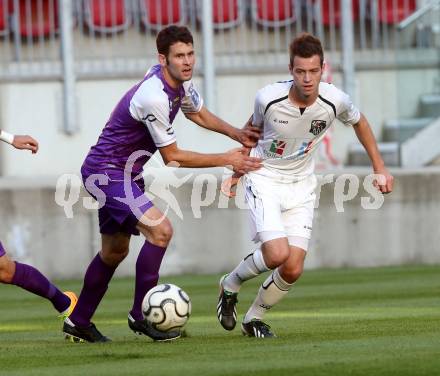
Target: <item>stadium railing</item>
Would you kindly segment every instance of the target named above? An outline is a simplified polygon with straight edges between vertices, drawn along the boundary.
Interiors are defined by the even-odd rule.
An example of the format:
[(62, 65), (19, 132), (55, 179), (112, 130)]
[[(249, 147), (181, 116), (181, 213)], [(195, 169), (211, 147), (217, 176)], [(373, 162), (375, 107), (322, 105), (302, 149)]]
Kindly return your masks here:
[[(198, 55), (203, 56), (201, 0), (0, 0), (0, 80), (15, 80), (31, 78), (60, 78), (62, 72), (59, 6), (68, 1), (72, 10), (70, 15), (71, 33), (76, 76), (124, 76), (137, 75), (145, 70), (146, 66), (155, 60), (155, 36), (158, 30), (167, 24), (186, 24), (193, 30)], [(326, 53), (335, 70), (340, 69), (339, 62), (346, 46), (342, 43), (342, 0), (212, 0), (214, 38), (213, 42), (216, 68), (216, 72), (237, 71), (276, 71), (283, 69), (288, 46), (293, 36), (303, 31), (308, 31), (320, 37), (326, 49)], [(440, 0), (351, 0), (352, 9), (350, 22), (354, 32), (354, 65), (391, 65), (395, 63), (395, 52), (403, 50), (413, 51), (416, 60), (423, 60), (423, 54), (416, 51), (426, 48), (435, 49), (438, 38), (416, 38), (418, 31), (406, 30), (403, 37), (397, 26), (417, 10), (419, 4), (436, 6)], [(438, 25), (429, 25), (432, 33), (438, 32)]]

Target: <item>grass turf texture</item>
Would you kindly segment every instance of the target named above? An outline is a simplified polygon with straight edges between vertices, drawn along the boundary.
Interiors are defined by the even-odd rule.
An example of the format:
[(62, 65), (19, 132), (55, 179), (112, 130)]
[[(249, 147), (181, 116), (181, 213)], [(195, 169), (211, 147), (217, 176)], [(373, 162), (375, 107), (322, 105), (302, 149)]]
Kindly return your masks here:
[[(440, 371), (440, 266), (411, 266), (404, 267), (307, 271), (287, 297), (265, 317), (279, 338), (268, 340), (243, 337), (238, 326), (233, 332), (226, 332), (218, 324), (215, 313), (219, 275), (163, 277), (162, 281), (177, 284), (186, 290), (192, 299), (193, 313), (188, 324), (186, 337), (170, 343), (154, 343), (146, 337), (136, 336), (128, 330), (126, 319), (131, 303), (133, 279), (114, 279), (94, 318), (99, 329), (115, 341), (109, 344), (77, 344), (65, 342), (61, 334), (61, 323), (55, 319), (56, 313), (49, 303), (14, 286), (0, 286), (0, 375), (147, 375), (265, 375), (438, 375)], [(264, 277), (246, 283), (239, 295), (238, 313), (242, 317)], [(60, 281), (60, 288), (79, 291), (82, 281)]]

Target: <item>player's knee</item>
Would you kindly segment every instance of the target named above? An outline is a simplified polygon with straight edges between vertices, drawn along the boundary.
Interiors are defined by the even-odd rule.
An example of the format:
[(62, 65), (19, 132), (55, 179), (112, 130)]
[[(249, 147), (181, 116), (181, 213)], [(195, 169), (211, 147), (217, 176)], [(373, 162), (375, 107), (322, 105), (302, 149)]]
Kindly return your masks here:
[(119, 250), (118, 251), (115, 256), (118, 260), (119, 259), (121, 263), (127, 256), (129, 252), (129, 249), (127, 248), (123, 248)]
[(303, 268), (302, 265), (298, 265), (291, 268), (286, 268), (282, 270), (281, 277), (288, 283), (293, 283), (298, 280), (301, 276), (303, 272)]
[(167, 247), (173, 235), (173, 229), (171, 224), (169, 220), (165, 218), (165, 220), (155, 227), (153, 231), (151, 231), (151, 237), (150, 242), (154, 244), (155, 245), (162, 247)]
[(268, 268), (273, 269), (281, 265), (288, 259), (289, 255), (289, 249), (287, 248), (285, 249), (282, 247), (276, 249), (272, 249), (269, 253), (265, 254), (265, 262)]
[(102, 250), (101, 255), (102, 259), (107, 265), (116, 266), (120, 263), (125, 259), (129, 252), (129, 247), (121, 244), (120, 246), (115, 245), (111, 247), (106, 248)]
[(128, 251), (119, 251), (107, 255), (103, 257), (103, 260), (107, 265), (115, 267), (119, 265), (125, 258), (128, 255)]

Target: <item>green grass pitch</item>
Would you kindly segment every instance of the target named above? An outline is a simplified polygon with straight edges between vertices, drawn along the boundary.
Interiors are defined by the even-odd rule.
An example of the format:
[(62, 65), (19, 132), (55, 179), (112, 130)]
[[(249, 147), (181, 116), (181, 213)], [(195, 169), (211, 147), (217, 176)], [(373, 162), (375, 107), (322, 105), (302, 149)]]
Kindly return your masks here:
[[(133, 279), (114, 279), (94, 318), (99, 329), (114, 340), (109, 344), (76, 344), (65, 341), (61, 333), (61, 324), (56, 318), (56, 313), (48, 302), (12, 286), (0, 286), (0, 375), (152, 375), (182, 375), (187, 376), (204, 375), (253, 375), (257, 376), (284, 375), (394, 375), (440, 375), (440, 266), (409, 266), (403, 267), (307, 271), (284, 301), (271, 311), (266, 318), (279, 338), (266, 340), (242, 337), (238, 327), (232, 332), (225, 332), (216, 321), (216, 309), (219, 275), (163, 277), (161, 281), (174, 283), (185, 289), (192, 299), (193, 313), (187, 327), (187, 336), (171, 343), (154, 343), (146, 337), (136, 336), (128, 330), (126, 319), (130, 306), (133, 289)], [(252, 300), (262, 278), (246, 283), (239, 296), (238, 312), (241, 318)], [(60, 281), (59, 287), (79, 291), (82, 281)]]

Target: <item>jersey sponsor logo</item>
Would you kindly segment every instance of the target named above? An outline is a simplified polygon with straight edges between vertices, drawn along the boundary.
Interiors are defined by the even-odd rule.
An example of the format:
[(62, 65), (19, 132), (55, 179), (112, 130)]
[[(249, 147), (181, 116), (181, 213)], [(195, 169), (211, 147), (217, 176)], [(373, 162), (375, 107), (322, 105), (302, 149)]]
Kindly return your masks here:
[(169, 135), (173, 135), (174, 133), (174, 131), (172, 127), (170, 127), (166, 129), (166, 133)]
[(273, 120), (275, 123), (284, 124), (288, 124), (289, 122), (287, 120), (277, 119), (276, 118)]
[(152, 122), (156, 121), (158, 119), (152, 114), (147, 114), (146, 116), (142, 118), (143, 121), (147, 121)]
[(284, 152), (286, 146), (286, 142), (285, 141), (273, 140), (271, 145), (269, 151), (276, 154), (278, 156), (282, 156)]
[(316, 136), (320, 134), (326, 127), (326, 121), (322, 120), (312, 120), (311, 125), (309, 132)]
[(308, 141), (310, 142), (303, 142), (298, 151), (298, 157), (308, 153), (311, 149), (313, 144), (313, 141)]

